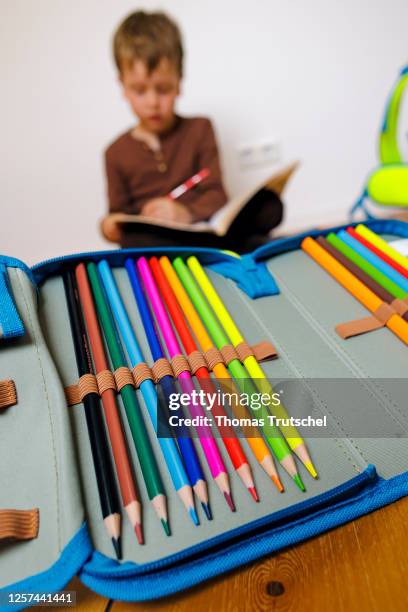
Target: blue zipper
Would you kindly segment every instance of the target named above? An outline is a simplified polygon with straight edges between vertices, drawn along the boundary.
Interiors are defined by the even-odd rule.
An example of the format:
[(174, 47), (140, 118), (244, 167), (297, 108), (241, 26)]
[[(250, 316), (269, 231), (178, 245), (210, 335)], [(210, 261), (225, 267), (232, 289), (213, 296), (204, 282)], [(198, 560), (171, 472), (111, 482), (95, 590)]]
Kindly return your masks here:
[[(219, 535), (211, 539), (159, 560), (141, 565), (130, 562), (122, 564), (116, 564), (114, 571), (94, 572), (91, 567), (87, 567), (87, 573), (96, 577), (127, 577), (136, 576), (180, 562), (191, 556), (196, 556), (211, 548), (215, 549), (225, 542), (237, 539), (242, 541), (243, 535), (247, 538), (254, 537), (256, 530), (262, 530), (266, 525), (271, 527), (284, 521), (286, 527), (287, 521), (297, 515), (299, 519), (306, 515), (310, 515), (310, 511), (323, 509), (334, 503), (338, 503), (349, 498), (350, 494), (358, 492), (369, 484), (373, 484), (379, 479), (375, 466), (369, 464), (365, 471), (348, 481), (331, 490), (277, 512), (273, 513), (232, 530)], [(96, 553), (100, 557), (104, 558), (100, 553)], [(277, 529), (282, 526), (278, 524)]]

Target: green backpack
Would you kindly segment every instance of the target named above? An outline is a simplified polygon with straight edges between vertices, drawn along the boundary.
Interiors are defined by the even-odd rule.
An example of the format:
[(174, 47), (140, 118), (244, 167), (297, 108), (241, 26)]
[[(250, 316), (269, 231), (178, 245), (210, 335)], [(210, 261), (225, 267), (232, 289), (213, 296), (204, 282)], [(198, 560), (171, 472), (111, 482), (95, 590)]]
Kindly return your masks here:
[(397, 132), (400, 106), (404, 91), (408, 81), (408, 65), (401, 72), (398, 80), (388, 100), (380, 136), (379, 147), (380, 166), (371, 173), (361, 196), (351, 210), (351, 217), (358, 209), (363, 210), (368, 218), (375, 218), (368, 211), (364, 204), (367, 197), (380, 205), (392, 207), (408, 207), (408, 164), (403, 161), (398, 145)]

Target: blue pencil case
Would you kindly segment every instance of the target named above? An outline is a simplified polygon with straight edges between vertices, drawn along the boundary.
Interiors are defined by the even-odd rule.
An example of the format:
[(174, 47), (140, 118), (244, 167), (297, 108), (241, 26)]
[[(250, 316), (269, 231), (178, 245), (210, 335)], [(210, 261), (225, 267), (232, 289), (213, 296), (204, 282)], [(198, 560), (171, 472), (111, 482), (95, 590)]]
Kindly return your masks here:
[[(386, 328), (345, 340), (334, 332), (338, 322), (365, 317), (368, 311), (299, 248), (304, 236), (324, 235), (335, 228), (276, 241), (240, 258), (214, 249), (174, 248), (106, 251), (56, 258), (30, 268), (16, 258), (0, 257), (0, 403), (0, 451), (0, 536), (17, 523), (16, 538), (0, 541), (0, 608), (9, 609), (13, 594), (57, 592), (77, 574), (85, 586), (110, 599), (141, 601), (165, 597), (328, 530), (408, 495), (408, 408), (406, 400), (407, 346)], [(148, 364), (151, 356), (124, 266), (125, 258), (151, 255), (197, 255), (249, 345), (266, 339), (275, 345), (279, 358), (262, 364), (267, 377), (274, 381), (284, 381), (288, 394), (285, 403), (289, 413), (302, 393), (311, 398), (310, 413), (327, 421), (327, 435), (303, 435), (320, 477), (315, 481), (297, 461), (306, 490), (303, 494), (280, 468), (279, 473), (286, 491), (280, 495), (251, 454), (246, 440), (241, 438), (261, 500), (255, 504), (235, 474), (221, 442), (219, 447), (230, 473), (232, 492), (237, 510), (232, 514), (211, 480), (198, 444), (197, 449), (208, 478), (210, 499), (214, 518), (209, 522), (200, 508), (200, 526), (190, 525), (173, 489), (164, 463), (159, 464), (167, 493), (172, 534), (169, 538), (157, 526), (157, 520), (147, 501), (134, 449), (130, 449), (143, 503), (145, 545), (139, 546), (129, 524), (123, 519), (123, 562), (116, 561), (102, 522), (82, 403), (67, 408), (64, 389), (78, 380), (61, 273), (75, 263), (108, 259)], [(374, 220), (366, 225), (388, 240), (408, 237), (408, 223)], [(144, 419), (159, 462), (161, 457), (154, 430), (144, 411)], [(25, 608), (30, 602), (16, 598), (11, 608)], [(137, 389), (141, 407), (145, 410), (143, 399)]]

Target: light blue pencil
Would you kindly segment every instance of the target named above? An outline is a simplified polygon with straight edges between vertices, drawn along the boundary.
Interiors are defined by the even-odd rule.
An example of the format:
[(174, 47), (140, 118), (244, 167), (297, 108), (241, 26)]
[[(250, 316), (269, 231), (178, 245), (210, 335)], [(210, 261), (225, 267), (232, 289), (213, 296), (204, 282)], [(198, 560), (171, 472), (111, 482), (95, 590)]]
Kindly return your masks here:
[(406, 292), (408, 292), (408, 280), (397, 271), (362, 244), (348, 233), (343, 230), (338, 233), (339, 238), (345, 242), (350, 247), (373, 265)]
[[(97, 265), (105, 290), (109, 302), (132, 367), (144, 361), (143, 355), (138, 343), (137, 339), (110, 268), (106, 260), (102, 260)], [(192, 489), (190, 484), (176, 444), (173, 438), (157, 437), (174, 486), (195, 525), (199, 524), (198, 517), (194, 505)], [(158, 399), (155, 387), (152, 381), (148, 379), (141, 383), (140, 388), (146, 406), (155, 431), (157, 434), (157, 413)]]

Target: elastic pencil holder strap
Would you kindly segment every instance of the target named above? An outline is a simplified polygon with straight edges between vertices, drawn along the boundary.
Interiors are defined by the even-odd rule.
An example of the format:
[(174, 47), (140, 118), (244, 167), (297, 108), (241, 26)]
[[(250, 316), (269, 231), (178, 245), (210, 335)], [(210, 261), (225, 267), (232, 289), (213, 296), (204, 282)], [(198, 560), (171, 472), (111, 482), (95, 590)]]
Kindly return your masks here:
[(259, 362), (271, 359), (277, 358), (278, 354), (276, 349), (271, 343), (267, 341), (263, 341), (251, 346), (247, 343), (243, 341), (235, 347), (237, 353), (241, 362), (242, 362), (249, 357), (252, 356)]
[(114, 371), (114, 376), (117, 390), (120, 391), (124, 387), (129, 384), (135, 387), (135, 382), (132, 373), (128, 367), (122, 366)]
[(190, 368), (191, 374), (195, 374), (201, 367), (203, 367), (207, 369), (207, 363), (203, 354), (199, 351), (193, 351), (193, 352), (189, 354), (187, 358)]
[(337, 325), (335, 329), (338, 335), (344, 339), (345, 339), (380, 329), (386, 326), (391, 317), (396, 314), (396, 310), (390, 305), (384, 302), (383, 302), (371, 316)]
[(390, 305), (398, 314), (402, 316), (406, 313), (408, 312), (408, 298), (402, 299), (397, 298), (392, 301)]
[(81, 376), (77, 384), (71, 385), (64, 389), (65, 394), (68, 407), (78, 404), (82, 402), (85, 396), (91, 393), (99, 393), (97, 381), (95, 375), (91, 374), (86, 374)]
[(5, 410), (5, 409), (14, 405), (17, 403), (17, 396), (15, 384), (13, 380), (10, 379), (6, 380), (0, 381), (0, 411)]
[(212, 347), (203, 353), (207, 366), (208, 370), (212, 371), (216, 365), (222, 364), (226, 365), (225, 364), (223, 357), (220, 351), (214, 347)]
[(109, 389), (116, 391), (117, 389), (115, 378), (113, 374), (110, 370), (104, 370), (96, 374), (96, 378), (99, 396)]
[(146, 380), (155, 380), (152, 372), (148, 365), (144, 362), (142, 362), (133, 367), (132, 371), (134, 382), (135, 388), (139, 388), (142, 383)]
[(0, 540), (28, 540), (37, 538), (39, 529), (39, 509), (37, 508), (27, 510), (5, 509), (0, 509)]
[(189, 363), (185, 356), (184, 356), (180, 354), (175, 356), (171, 359), (171, 362), (173, 370), (175, 377), (179, 377), (180, 373), (187, 372), (191, 373)]
[(165, 376), (169, 376), (174, 377), (174, 373), (172, 367), (170, 363), (167, 359), (163, 357), (164, 358), (160, 358), (153, 363), (151, 370), (153, 376), (153, 380), (155, 384), (159, 383), (161, 379), (165, 377)]
[(222, 356), (224, 364), (228, 366), (234, 359), (240, 360), (239, 354), (237, 352), (234, 347), (230, 344), (223, 346), (220, 350), (220, 352)]

